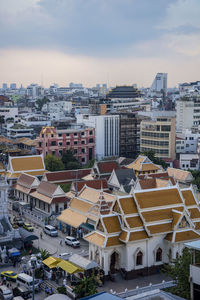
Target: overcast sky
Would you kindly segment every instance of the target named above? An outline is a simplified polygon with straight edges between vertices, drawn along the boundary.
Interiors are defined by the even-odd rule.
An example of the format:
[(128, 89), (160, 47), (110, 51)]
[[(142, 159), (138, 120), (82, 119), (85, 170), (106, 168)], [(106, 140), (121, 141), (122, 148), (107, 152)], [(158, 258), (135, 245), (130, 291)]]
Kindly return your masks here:
[(168, 86), (175, 86), (180, 82), (200, 80), (200, 0), (0, 0), (0, 87), (3, 82), (15, 82), (26, 85), (33, 82), (40, 83), (47, 87), (52, 83), (56, 82), (61, 86), (66, 86), (71, 82), (82, 83), (86, 86), (93, 86), (97, 83), (106, 83), (113, 86), (117, 84), (131, 84), (136, 83), (140, 86), (150, 86), (157, 72), (168, 72)]

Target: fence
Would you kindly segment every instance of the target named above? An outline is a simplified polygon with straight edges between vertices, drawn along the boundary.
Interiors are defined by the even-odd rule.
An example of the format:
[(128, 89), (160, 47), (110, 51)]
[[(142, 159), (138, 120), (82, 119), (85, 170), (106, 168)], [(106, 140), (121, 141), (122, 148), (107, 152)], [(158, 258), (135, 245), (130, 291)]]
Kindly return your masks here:
[(125, 291), (124, 292), (116, 293), (115, 291), (111, 290), (110, 289), (111, 294), (115, 294), (119, 297), (121, 298), (125, 298), (133, 296), (146, 292), (157, 289), (169, 288), (175, 286), (176, 284), (172, 281), (165, 282), (165, 280), (164, 279), (161, 283), (155, 284), (150, 283), (148, 286), (142, 287), (137, 286), (135, 289), (131, 290), (125, 289)]

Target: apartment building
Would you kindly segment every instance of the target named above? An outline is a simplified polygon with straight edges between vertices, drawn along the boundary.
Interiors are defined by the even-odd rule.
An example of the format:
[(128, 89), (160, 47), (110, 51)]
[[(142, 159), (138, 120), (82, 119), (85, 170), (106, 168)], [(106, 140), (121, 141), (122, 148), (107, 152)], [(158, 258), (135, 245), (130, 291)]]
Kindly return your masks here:
[(100, 160), (100, 159), (104, 158), (109, 157), (119, 156), (119, 138), (120, 124), (120, 120), (119, 115), (87, 115), (79, 114), (81, 115), (77, 115), (77, 123), (79, 124), (83, 124), (86, 126), (95, 128), (95, 142), (96, 140), (95, 147), (96, 159)]
[(52, 154), (58, 156), (56, 157), (61, 157), (63, 153), (67, 150), (72, 149), (76, 158), (83, 164), (87, 164), (95, 155), (95, 133), (94, 128), (69, 129), (63, 129), (57, 130), (53, 127), (48, 126), (41, 129), (40, 135), (37, 139), (37, 145), (36, 150), (38, 154), (42, 154), (45, 156), (48, 154)]
[(200, 135), (198, 133), (194, 133), (191, 131), (186, 129), (183, 133), (177, 133), (176, 136), (176, 152), (177, 154), (182, 153), (197, 153), (198, 141)]
[(192, 127), (198, 127), (199, 124), (200, 126), (200, 95), (196, 95), (198, 96), (185, 96), (176, 101), (176, 128), (177, 132), (183, 132), (187, 129), (191, 130)]
[(165, 112), (153, 112), (148, 120), (142, 120), (140, 128), (140, 151), (141, 153), (152, 150), (155, 152), (155, 156), (161, 158), (168, 158), (175, 159), (175, 151), (176, 129), (176, 120), (172, 112)]

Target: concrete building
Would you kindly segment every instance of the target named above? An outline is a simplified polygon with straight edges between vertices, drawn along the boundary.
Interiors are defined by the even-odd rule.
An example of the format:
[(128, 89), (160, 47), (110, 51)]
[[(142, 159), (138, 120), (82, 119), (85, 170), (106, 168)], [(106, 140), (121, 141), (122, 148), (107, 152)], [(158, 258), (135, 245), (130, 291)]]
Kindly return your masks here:
[(7, 132), (7, 137), (9, 138), (16, 139), (24, 137), (30, 138), (34, 135), (33, 134), (34, 129), (24, 125), (17, 123), (10, 125), (8, 123), (6, 128)]
[(199, 170), (199, 155), (197, 154), (180, 154), (180, 168), (186, 170), (190, 169), (193, 170)]
[(48, 154), (52, 154), (58, 156), (56, 157), (61, 157), (63, 153), (67, 150), (72, 149), (75, 157), (79, 160), (81, 164), (86, 164), (94, 157), (95, 153), (95, 135), (94, 128), (69, 129), (63, 129), (57, 130), (53, 127), (43, 127), (40, 133), (40, 135), (37, 139), (37, 145), (36, 150), (38, 154), (42, 154), (45, 156)]
[(167, 73), (157, 73), (157, 74), (151, 86), (150, 91), (154, 93), (161, 93), (163, 91), (165, 94), (166, 96), (167, 92)]
[(155, 152), (155, 156), (161, 158), (168, 158), (175, 159), (176, 135), (176, 120), (174, 116), (168, 112), (153, 112), (149, 120), (142, 120), (140, 128), (140, 151), (141, 153), (152, 150)]
[(186, 129), (191, 130), (192, 126), (197, 128), (200, 123), (200, 95), (197, 96), (188, 96), (182, 97), (178, 100), (176, 102), (176, 128), (177, 132), (184, 132)]
[(61, 119), (65, 117), (65, 114), (67, 114), (71, 113), (72, 107), (72, 102), (70, 101), (59, 101), (57, 102), (50, 102), (46, 104), (42, 107), (42, 111), (48, 115), (51, 119)]
[(187, 129), (182, 133), (177, 133), (176, 136), (176, 154), (178, 154), (183, 153), (181, 154), (188, 153), (197, 153), (198, 141), (199, 136), (200, 136), (198, 133), (194, 133), (191, 131)]
[(3, 116), (5, 121), (9, 119), (13, 119), (14, 122), (18, 120), (19, 116), (18, 115), (18, 107), (5, 105), (6, 106), (1, 106), (0, 109), (0, 116)]
[(85, 124), (85, 126), (91, 127), (95, 128), (95, 136), (96, 140), (95, 147), (96, 145), (95, 151), (95, 155), (98, 160), (99, 160), (103, 158), (110, 157), (119, 156), (119, 138), (120, 124), (119, 115), (100, 115), (102, 116), (94, 115), (85, 115), (79, 114), (81, 115), (77, 115), (77, 123), (80, 124)]
[(94, 231), (84, 236), (84, 239), (89, 242), (89, 259), (96, 261), (108, 276), (109, 272), (114, 273), (118, 270), (122, 271), (125, 279), (135, 278), (138, 276), (156, 273), (161, 269), (164, 263), (170, 263), (179, 255), (181, 255), (186, 241), (198, 240), (200, 237), (199, 229), (200, 211), (199, 205), (191, 186), (190, 188), (180, 190), (178, 185), (134, 191), (132, 195), (122, 196), (118, 196), (113, 204), (111, 213), (100, 214)]

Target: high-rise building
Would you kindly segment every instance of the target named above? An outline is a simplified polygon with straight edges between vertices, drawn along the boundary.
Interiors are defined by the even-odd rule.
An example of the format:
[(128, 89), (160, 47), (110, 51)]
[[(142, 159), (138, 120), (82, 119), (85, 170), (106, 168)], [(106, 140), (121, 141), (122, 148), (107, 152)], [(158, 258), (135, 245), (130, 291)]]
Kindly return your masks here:
[(173, 160), (175, 159), (176, 135), (176, 120), (174, 112), (160, 111), (156, 111), (151, 113), (150, 118), (141, 122), (140, 129), (140, 153), (153, 150), (155, 152), (155, 156), (161, 158), (170, 158)]
[(103, 158), (110, 157), (119, 156), (119, 115), (86, 115), (80, 114), (78, 115), (77, 116), (77, 123), (80, 124), (85, 124), (86, 126), (95, 128), (95, 139), (96, 143), (95, 148), (96, 158), (99, 160)]
[(120, 156), (130, 158), (136, 158), (136, 157), (140, 152), (140, 122), (142, 121), (142, 117), (137, 114), (138, 113), (128, 112), (121, 112), (119, 113), (120, 119), (120, 139), (119, 148)]
[(167, 73), (157, 73), (157, 74), (151, 86), (151, 89), (150, 87), (151, 92), (160, 93), (163, 91), (165, 94), (166, 96), (167, 92)]
[(196, 95), (198, 96), (189, 96), (187, 97), (185, 96), (176, 101), (176, 130), (179, 132), (183, 132), (187, 129), (191, 130), (191, 128), (195, 127), (197, 128), (200, 123), (200, 95)]
[(10, 89), (16, 89), (17, 88), (16, 83), (11, 83), (10, 85)]
[(3, 89), (6, 90), (8, 88), (7, 83), (3, 83), (2, 86)]

